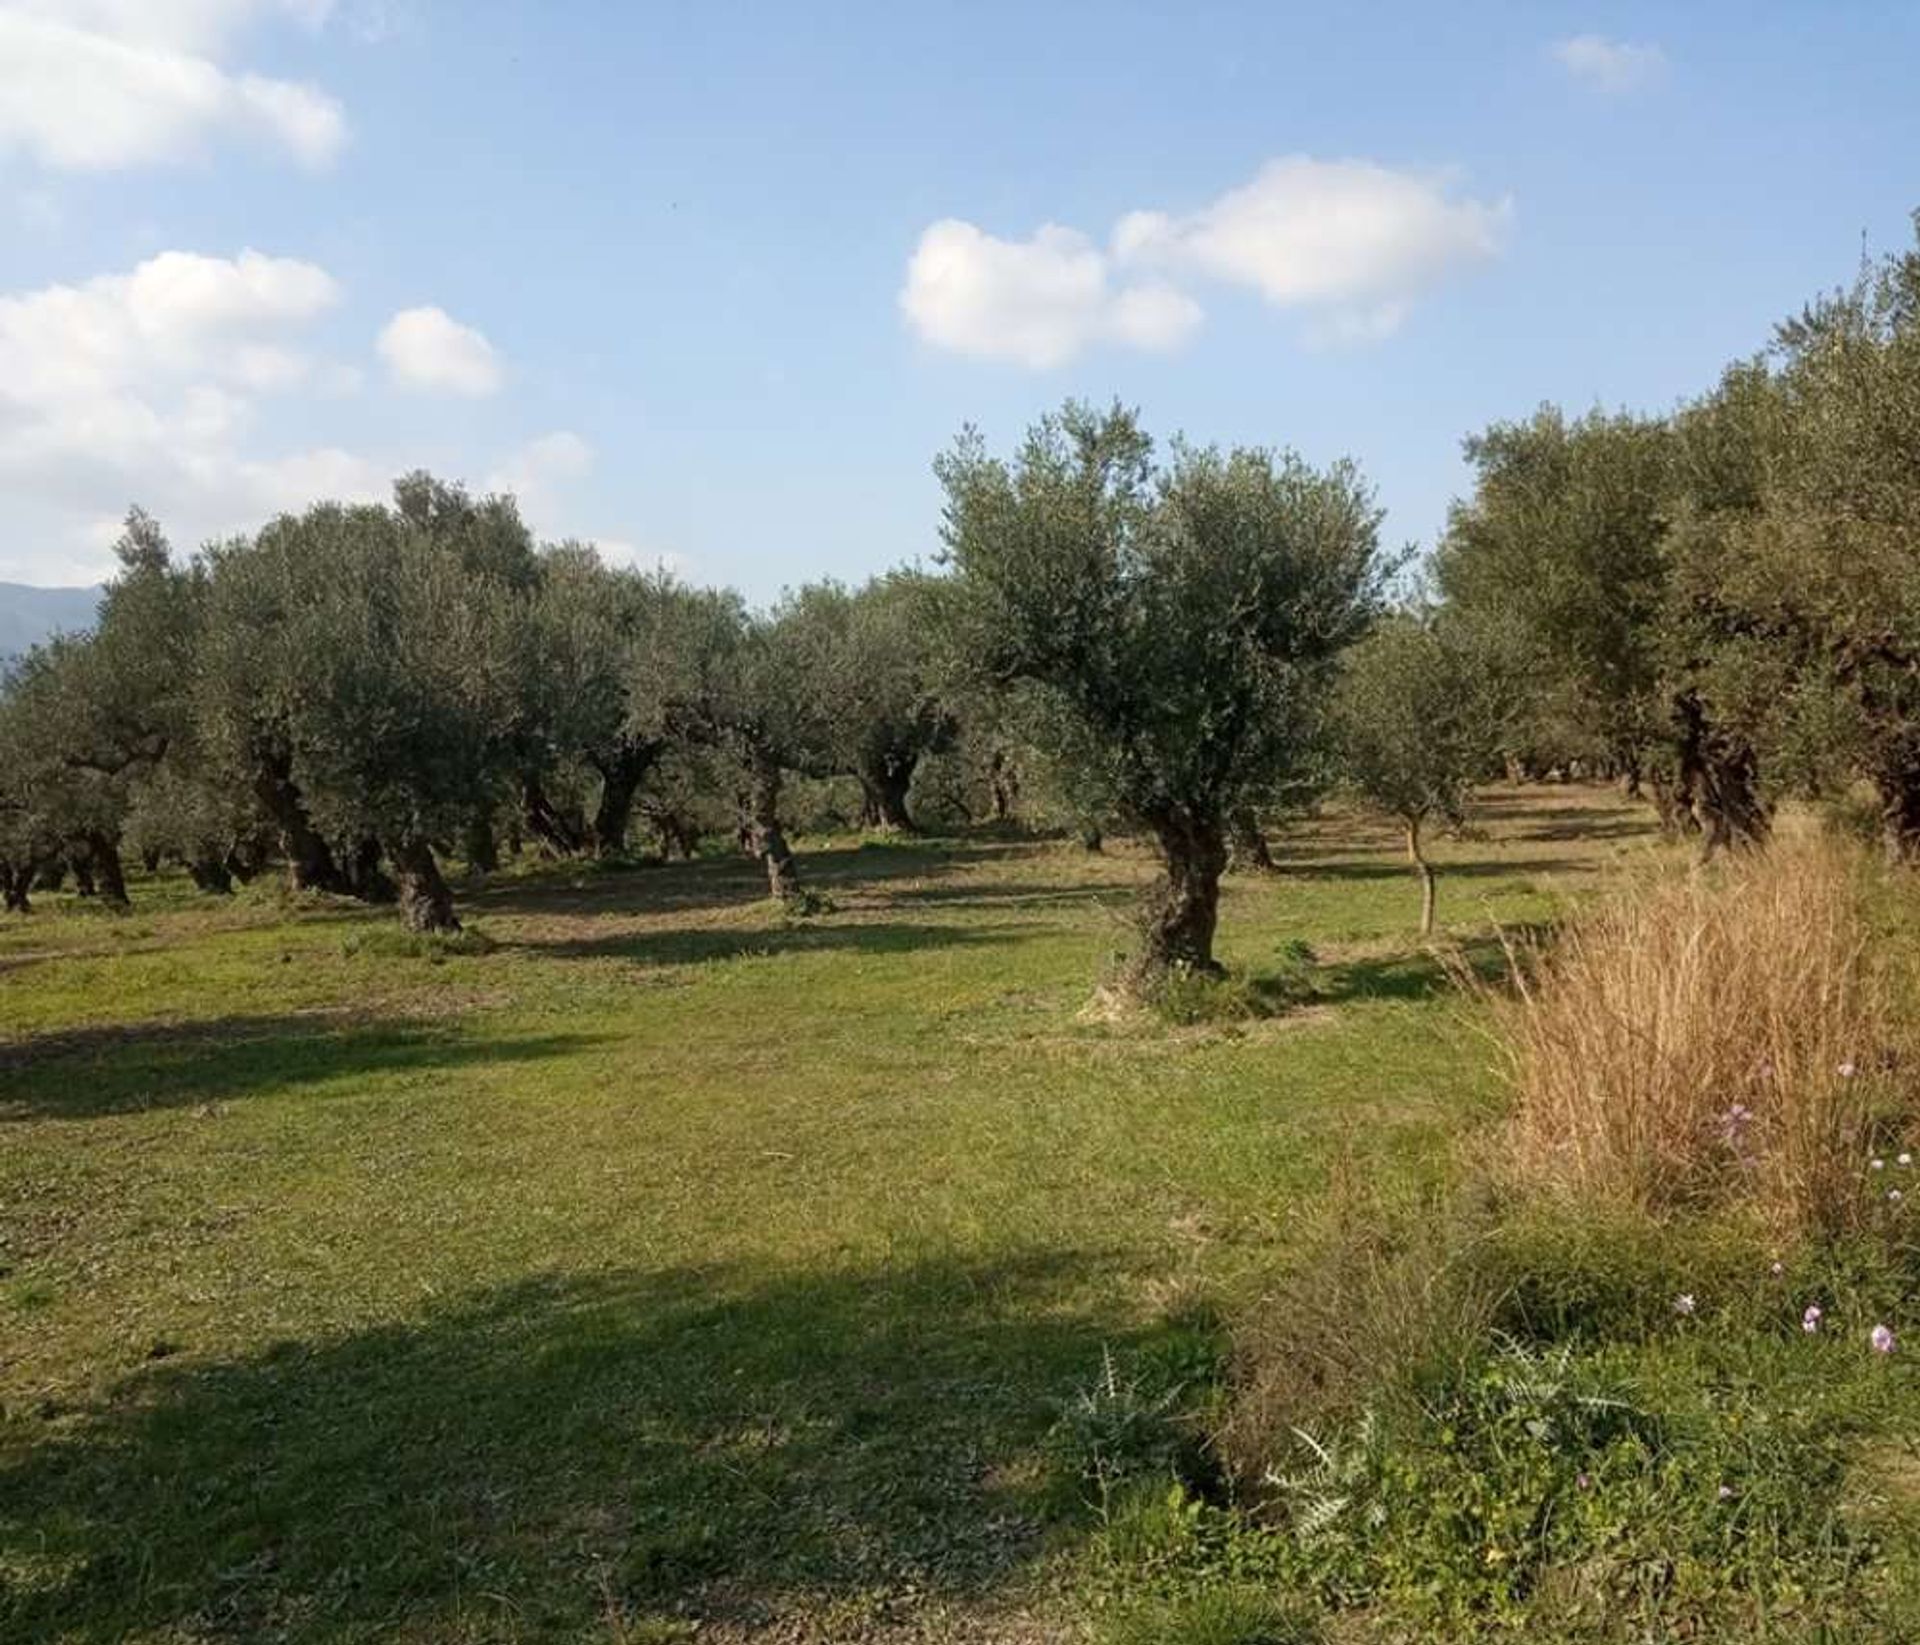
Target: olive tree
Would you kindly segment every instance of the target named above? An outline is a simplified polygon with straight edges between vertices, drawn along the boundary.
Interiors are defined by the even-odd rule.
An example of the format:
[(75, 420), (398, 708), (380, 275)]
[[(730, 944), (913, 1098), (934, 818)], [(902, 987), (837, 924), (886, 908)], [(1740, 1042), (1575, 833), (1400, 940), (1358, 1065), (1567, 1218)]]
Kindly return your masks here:
[(1292, 453), (1175, 446), (1166, 466), (1155, 466), (1151, 441), (1131, 412), (1072, 404), (1036, 424), (1010, 461), (991, 456), (971, 430), (936, 465), (947, 495), (944, 540), (962, 592), (963, 651), (989, 680), (1027, 693), (1048, 752), (1106, 794), (1117, 813), (1153, 834), (1164, 870), (1143, 922), (1147, 967), (1218, 971), (1212, 948), (1231, 815), (1272, 794), (1305, 769), (1339, 654), (1371, 621), (1386, 573), (1371, 492), (1347, 461), (1316, 471)]
[(1343, 778), (1363, 802), (1398, 822), (1421, 889), (1420, 934), (1431, 935), (1435, 916), (1435, 871), (1423, 848), (1429, 824), (1462, 825), (1471, 788), (1486, 775), (1496, 757), (1500, 735), (1500, 711), (1488, 662), (1463, 638), (1422, 613), (1407, 612), (1385, 619), (1351, 651), (1344, 662), (1335, 716), (1336, 745)]
[(832, 581), (806, 585), (785, 598), (772, 616), (777, 645), (791, 657), (807, 701), (822, 710), (817, 723), (807, 727), (804, 741), (821, 774), (850, 775), (861, 783), (865, 820), (891, 831), (914, 831), (908, 796), (921, 760), (948, 747), (955, 729), (936, 645), (938, 584), (923, 574), (900, 569), (875, 579), (854, 592)]

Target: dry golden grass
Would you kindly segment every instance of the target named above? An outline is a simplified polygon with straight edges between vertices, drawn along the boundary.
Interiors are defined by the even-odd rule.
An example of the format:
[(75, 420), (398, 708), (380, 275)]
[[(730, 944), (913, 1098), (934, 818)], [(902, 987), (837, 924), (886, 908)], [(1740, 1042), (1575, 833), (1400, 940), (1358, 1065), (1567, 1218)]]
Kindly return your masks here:
[(1858, 849), (1830, 839), (1802, 838), (1712, 870), (1651, 878), (1602, 905), (1568, 929), (1514, 993), (1496, 1002), (1496, 1025), (1516, 1103), (1494, 1165), (1495, 1175), (1522, 1190), (1547, 1193), (1582, 1208), (1631, 1209), (1653, 1214), (1712, 1208), (1753, 1211), (1779, 1232), (1836, 1232), (1859, 1224), (1875, 1196), (1868, 1159), (1912, 1109), (1912, 1087), (1885, 969), (1871, 949), (1865, 915), (1873, 872)]

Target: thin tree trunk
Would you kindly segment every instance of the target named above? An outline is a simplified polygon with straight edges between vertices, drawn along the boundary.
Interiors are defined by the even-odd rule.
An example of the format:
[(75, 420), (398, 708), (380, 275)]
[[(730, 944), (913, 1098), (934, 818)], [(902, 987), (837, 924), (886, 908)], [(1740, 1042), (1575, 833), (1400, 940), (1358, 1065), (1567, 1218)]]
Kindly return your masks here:
[(1018, 787), (1018, 773), (1003, 751), (996, 749), (989, 760), (989, 771), (993, 821), (1003, 824), (1010, 822), (1013, 818), (1017, 803)]
[(1180, 969), (1210, 975), (1222, 973), (1212, 951), (1218, 912), (1219, 883), (1227, 858), (1223, 820), (1217, 815), (1205, 815), (1175, 806), (1150, 819), (1161, 848), (1164, 867), (1163, 879), (1151, 890), (1145, 926), (1149, 967), (1154, 970)]
[(1421, 884), (1421, 911), (1419, 932), (1423, 939), (1431, 937), (1434, 927), (1436, 890), (1434, 869), (1423, 853), (1420, 821), (1416, 818), (1406, 820), (1404, 825), (1408, 857), (1415, 868)]
[(31, 912), (30, 891), (33, 879), (33, 867), (32, 863), (14, 864), (0, 861), (0, 905), (5, 911), (26, 914)]
[(288, 865), (289, 885), (294, 889), (344, 893), (350, 888), (325, 840), (313, 828), (297, 786), (291, 779), (290, 762), (281, 756), (263, 757), (255, 770), (254, 793), (278, 831), (281, 849)]
[(391, 852), (398, 878), (398, 899), (402, 918), (408, 929), (423, 933), (452, 933), (462, 928), (455, 912), (452, 893), (442, 874), (430, 843), (420, 837), (407, 837)]
[(748, 850), (762, 861), (767, 873), (771, 897), (787, 904), (799, 899), (801, 886), (798, 869), (779, 822), (778, 811), (783, 775), (780, 766), (767, 754), (756, 749), (748, 755), (748, 783), (744, 832)]
[(1102, 854), (1104, 847), (1104, 834), (1099, 822), (1083, 818), (1077, 825), (1077, 836), (1082, 849), (1089, 854)]

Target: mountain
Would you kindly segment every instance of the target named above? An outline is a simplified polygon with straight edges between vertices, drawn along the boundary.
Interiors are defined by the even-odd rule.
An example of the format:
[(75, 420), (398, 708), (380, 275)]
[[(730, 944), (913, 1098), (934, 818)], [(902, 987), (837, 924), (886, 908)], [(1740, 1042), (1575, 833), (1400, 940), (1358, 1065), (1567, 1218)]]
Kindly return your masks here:
[(92, 625), (102, 590), (98, 587), (40, 588), (27, 585), (0, 582), (0, 660), (24, 652), (34, 643), (56, 632), (82, 630)]

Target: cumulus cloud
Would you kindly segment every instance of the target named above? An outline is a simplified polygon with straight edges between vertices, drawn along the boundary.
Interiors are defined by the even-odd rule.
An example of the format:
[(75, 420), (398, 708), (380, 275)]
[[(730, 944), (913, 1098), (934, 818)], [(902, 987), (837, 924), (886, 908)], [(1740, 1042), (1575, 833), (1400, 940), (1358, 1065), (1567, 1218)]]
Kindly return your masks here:
[(1590, 32), (1556, 43), (1553, 54), (1573, 77), (1605, 93), (1617, 95), (1635, 91), (1657, 82), (1667, 71), (1668, 59), (1658, 44), (1615, 41)]
[(964, 221), (948, 218), (925, 229), (910, 261), (900, 304), (910, 324), (930, 342), (953, 351), (1040, 368), (1060, 365), (1094, 342), (1113, 342), (1149, 350), (1175, 347), (1200, 323), (1200, 309), (1191, 299), (1161, 283), (1114, 287), (1110, 258), (1081, 232), (1047, 224), (1026, 241), (1004, 241)]
[(1211, 281), (1251, 288), (1275, 306), (1303, 311), (1313, 343), (1378, 341), (1398, 328), (1418, 298), (1451, 273), (1499, 254), (1511, 220), (1511, 203), (1460, 197), (1449, 174), (1399, 170), (1363, 160), (1323, 161), (1296, 155), (1269, 162), (1253, 180), (1189, 214), (1142, 210), (1121, 217), (1104, 248), (1077, 230), (1047, 224), (1026, 241), (1004, 241), (965, 221), (946, 219), (925, 230), (913, 255), (899, 302), (910, 325), (928, 341), (950, 350), (1042, 368), (1058, 365), (1098, 342), (1158, 350), (1176, 347), (1194, 333), (1204, 315), (1187, 284)]
[(0, 0), (0, 158), (12, 149), (57, 169), (103, 171), (175, 161), (194, 155), (213, 135), (250, 135), (281, 148), (305, 166), (324, 167), (338, 155), (348, 136), (345, 115), (337, 102), (319, 87), (232, 70), (226, 62), (235, 36), (246, 24), (278, 14), (317, 28), (331, 8), (324, 0)]
[(375, 346), (396, 384), (406, 389), (478, 397), (493, 394), (503, 378), (498, 357), (491, 343), (477, 330), (458, 322), (438, 306), (420, 306), (397, 312), (380, 333)]
[(170, 250), (122, 272), (0, 297), (0, 482), (17, 508), (64, 531), (65, 542), (15, 530), (4, 549), (33, 559), (8, 562), (14, 575), (68, 575), (101, 559), (91, 524), (116, 503), (139, 500), (186, 540), (255, 524), (261, 516), (324, 496), (361, 497), (382, 495), (387, 477), (365, 460), (331, 446), (269, 455), (254, 451), (263, 399), (330, 378), (333, 370), (313, 358), (305, 345), (309, 328), (341, 300), (338, 283), (316, 264), (247, 250), (231, 259)]

